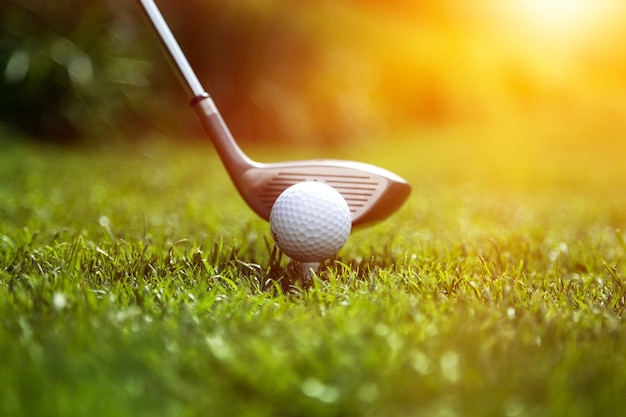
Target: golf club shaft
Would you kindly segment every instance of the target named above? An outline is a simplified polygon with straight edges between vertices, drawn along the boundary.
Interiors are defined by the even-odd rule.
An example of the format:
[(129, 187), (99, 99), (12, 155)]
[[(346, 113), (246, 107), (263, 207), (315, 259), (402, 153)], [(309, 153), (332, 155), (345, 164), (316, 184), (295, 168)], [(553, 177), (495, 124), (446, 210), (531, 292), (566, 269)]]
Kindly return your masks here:
[(137, 0), (155, 30), (180, 77), (181, 83), (187, 91), (190, 102), (218, 153), (231, 177), (238, 176), (255, 163), (246, 156), (236, 143), (212, 99), (202, 86), (157, 6), (153, 0)]

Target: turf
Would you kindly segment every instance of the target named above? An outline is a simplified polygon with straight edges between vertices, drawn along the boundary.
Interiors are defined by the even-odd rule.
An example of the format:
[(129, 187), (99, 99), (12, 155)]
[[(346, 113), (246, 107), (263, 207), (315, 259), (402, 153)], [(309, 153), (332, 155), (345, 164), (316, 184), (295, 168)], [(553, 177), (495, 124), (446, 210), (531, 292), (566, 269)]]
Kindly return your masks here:
[[(618, 142), (586, 142), (558, 131), (559, 141), (543, 141), (552, 133), (527, 127), (522, 133), (480, 129), (419, 131), (390, 141), (333, 151), (336, 156), (386, 166), (406, 177), (415, 186), (411, 199), (401, 211), (381, 225), (355, 231), (338, 257), (324, 263), (318, 277), (308, 289), (292, 285), (297, 268), (274, 249), (266, 223), (255, 217), (239, 199), (210, 148), (152, 144), (94, 150), (53, 148), (4, 143), (0, 164), (0, 416), (511, 416), (614, 416), (626, 391), (626, 326), (623, 321), (626, 300), (625, 171)], [(293, 159), (258, 149), (255, 156), (267, 160)]]

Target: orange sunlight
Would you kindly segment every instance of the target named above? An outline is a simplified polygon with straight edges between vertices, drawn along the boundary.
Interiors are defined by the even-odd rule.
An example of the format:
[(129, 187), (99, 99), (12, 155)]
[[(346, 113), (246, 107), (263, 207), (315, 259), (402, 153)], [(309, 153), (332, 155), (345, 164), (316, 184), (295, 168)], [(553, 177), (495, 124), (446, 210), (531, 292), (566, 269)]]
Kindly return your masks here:
[[(450, 2), (451, 24), (440, 26), (443, 46), (430, 49), (435, 58), (449, 58), (450, 63), (436, 66), (443, 81), (448, 74), (451, 81), (443, 85), (451, 98), (470, 97), (464, 104), (471, 112), (485, 108), (496, 117), (514, 115), (526, 118), (529, 111), (540, 117), (552, 113), (564, 122), (583, 116), (608, 126), (626, 120), (626, 9), (626, 2), (618, 0), (476, 0), (470, 3)], [(415, 42), (417, 51), (425, 51), (426, 42)], [(445, 43), (446, 33), (456, 40)]]
[(598, 23), (608, 16), (610, 11), (609, 2), (600, 0), (517, 0), (509, 3), (509, 10), (518, 17), (520, 23), (530, 29), (534, 28), (545, 33), (565, 37), (571, 37), (588, 32)]
[(512, 35), (535, 41), (540, 40), (550, 46), (557, 46), (561, 48), (574, 48), (606, 40), (606, 36), (615, 29), (615, 25), (623, 23), (618, 21), (624, 11), (624, 7), (621, 0), (510, 0), (505, 2), (498, 0), (487, 0), (495, 20)]

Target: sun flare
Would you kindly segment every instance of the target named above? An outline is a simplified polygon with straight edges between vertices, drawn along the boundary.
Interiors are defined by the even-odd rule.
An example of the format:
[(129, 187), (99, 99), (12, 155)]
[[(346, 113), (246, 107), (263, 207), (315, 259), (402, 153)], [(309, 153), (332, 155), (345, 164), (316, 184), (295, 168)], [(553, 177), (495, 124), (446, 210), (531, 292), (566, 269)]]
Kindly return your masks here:
[(603, 32), (605, 26), (614, 16), (620, 8), (620, 2), (616, 0), (510, 0), (506, 2), (497, 1), (492, 1), (505, 25), (510, 25), (508, 29), (528, 35), (561, 42), (577, 42), (584, 38), (589, 38)]
[(594, 16), (597, 5), (597, 0), (518, 0), (516, 6), (519, 11), (521, 19), (526, 19), (529, 24), (534, 25), (544, 30), (555, 32), (576, 32), (584, 29)]

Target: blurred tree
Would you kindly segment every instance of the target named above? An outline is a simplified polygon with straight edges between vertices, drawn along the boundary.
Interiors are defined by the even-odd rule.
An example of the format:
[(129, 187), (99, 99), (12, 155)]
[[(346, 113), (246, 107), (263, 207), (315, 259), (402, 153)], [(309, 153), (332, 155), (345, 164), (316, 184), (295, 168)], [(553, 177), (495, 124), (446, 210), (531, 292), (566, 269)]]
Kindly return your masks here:
[(122, 81), (127, 85), (145, 84), (144, 67), (138, 62), (123, 59), (125, 52), (132, 56), (133, 51), (122, 38), (133, 36), (130, 22), (123, 13), (113, 14), (109, 5), (101, 1), (67, 0), (48, 1), (42, 0), (7, 0), (0, 7), (0, 122), (39, 138), (71, 141), (91, 135), (105, 125), (111, 126), (125, 107), (119, 103), (121, 95), (126, 92), (119, 83), (112, 88), (121, 66), (126, 66), (130, 75)]

